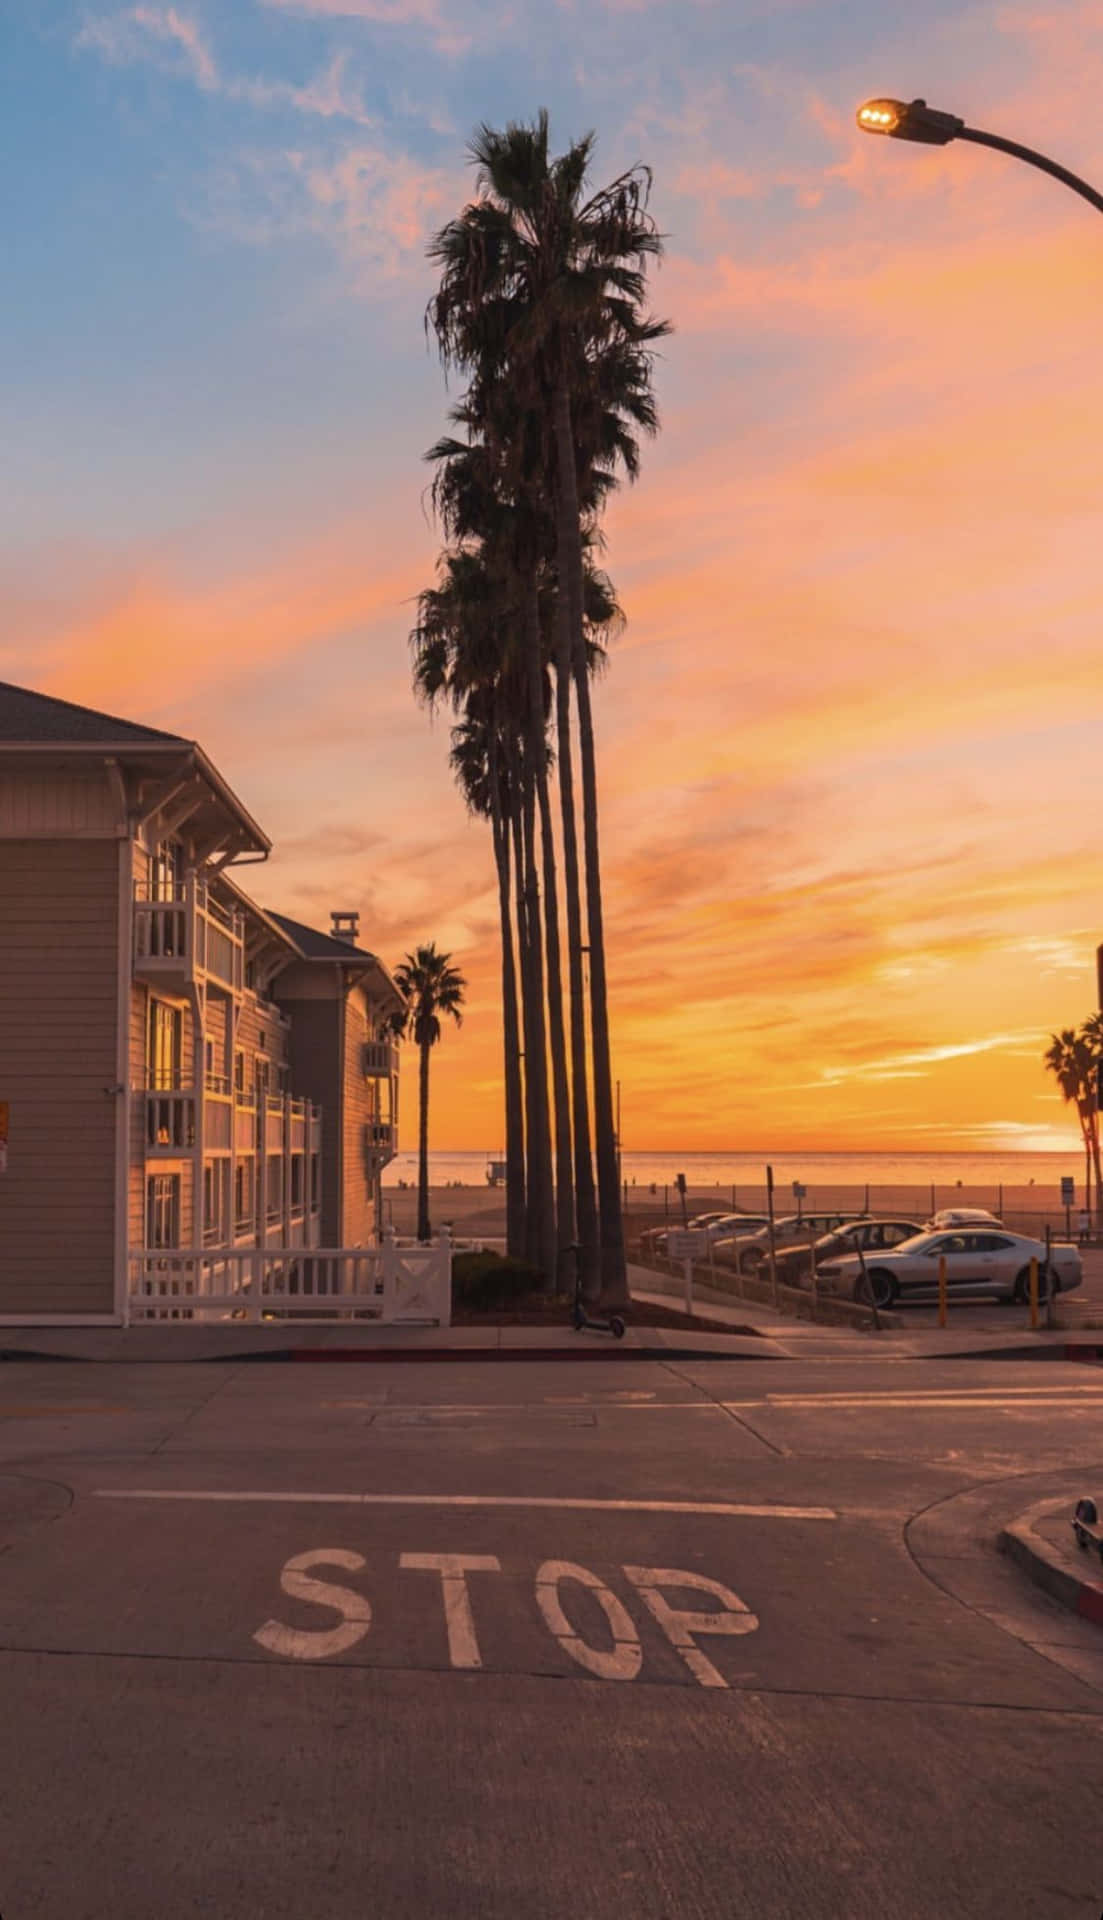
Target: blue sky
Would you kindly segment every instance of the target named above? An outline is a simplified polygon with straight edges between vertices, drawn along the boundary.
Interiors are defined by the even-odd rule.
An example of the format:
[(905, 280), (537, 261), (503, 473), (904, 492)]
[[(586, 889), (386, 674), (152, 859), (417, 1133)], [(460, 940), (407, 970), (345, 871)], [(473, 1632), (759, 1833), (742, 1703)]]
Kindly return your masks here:
[[(199, 736), (278, 843), (264, 882), (269, 903), (324, 922), (330, 905), (357, 905), (385, 958), (429, 936), (456, 949), (474, 985), (471, 1017), (440, 1083), (456, 1146), (500, 1133), (494, 903), (489, 848), (450, 787), (446, 725), (431, 726), (409, 697), (407, 630), (439, 545), (425, 512), (423, 450), (443, 428), (449, 397), (421, 321), (433, 283), (424, 244), (473, 188), (464, 150), (474, 126), (550, 110), (554, 143), (597, 130), (596, 179), (644, 159), (668, 245), (653, 304), (675, 323), (656, 375), (664, 425), (638, 486), (610, 511), (608, 560), (630, 620), (598, 697), (617, 1059), (653, 1129), (637, 1146), (739, 1144), (764, 1118), (799, 1145), (806, 1115), (787, 1090), (822, 1062), (816, 1145), (865, 1145), (861, 1102), (836, 1069), (927, 1048), (935, 1063), (900, 1108), (892, 1145), (944, 1123), (972, 1145), (1066, 1126), (1022, 1037), (1088, 1012), (1101, 879), (1094, 806), (1099, 689), (1095, 487), (1100, 404), (1098, 216), (1029, 170), (973, 149), (922, 150), (859, 135), (853, 110), (871, 92), (918, 93), (1103, 178), (1094, 78), (1103, 49), (1101, 6), (795, 4), (518, 4), (494, 11), (448, 0), (234, 0), (124, 5), (9, 0), (0, 100), (6, 270), (0, 324), (5, 450), (0, 519), (0, 675)], [(794, 1009), (785, 1044), (762, 1040), (778, 978)]]

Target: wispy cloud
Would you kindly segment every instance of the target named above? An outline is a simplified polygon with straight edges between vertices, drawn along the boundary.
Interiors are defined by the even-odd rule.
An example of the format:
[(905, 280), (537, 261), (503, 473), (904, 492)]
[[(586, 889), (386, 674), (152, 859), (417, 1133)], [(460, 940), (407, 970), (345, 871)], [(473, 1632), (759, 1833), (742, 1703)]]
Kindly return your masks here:
[(172, 8), (137, 5), (124, 12), (89, 19), (75, 37), (77, 46), (94, 49), (115, 66), (147, 61), (165, 70), (185, 75), (206, 91), (216, 91), (221, 83), (215, 61), (196, 22)]
[(220, 66), (198, 23), (172, 8), (136, 6), (124, 13), (90, 19), (76, 36), (77, 46), (92, 49), (114, 65), (150, 64), (159, 70), (194, 82), (203, 92), (260, 109), (288, 109), (310, 116), (351, 121), (366, 126), (376, 124), (376, 117), (366, 110), (361, 89), (350, 75), (351, 56), (347, 50), (336, 52), (326, 69), (303, 85), (279, 79), (228, 74)]

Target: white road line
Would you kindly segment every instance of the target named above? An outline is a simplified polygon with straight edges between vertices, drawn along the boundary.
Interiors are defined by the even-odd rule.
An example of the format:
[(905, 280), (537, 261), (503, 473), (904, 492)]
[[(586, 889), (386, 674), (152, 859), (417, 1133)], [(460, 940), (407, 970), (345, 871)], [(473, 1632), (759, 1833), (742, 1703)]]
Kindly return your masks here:
[(552, 1410), (599, 1412), (636, 1412), (718, 1410), (718, 1403), (712, 1401), (639, 1403), (618, 1401), (598, 1401), (583, 1396), (524, 1403), (437, 1403), (411, 1404), (396, 1402), (385, 1403), (355, 1400), (322, 1401), (321, 1406), (327, 1409), (359, 1410), (374, 1413), (510, 1414), (540, 1412)]
[[(835, 1402), (863, 1400), (875, 1404), (884, 1399), (897, 1399), (904, 1396), (919, 1402), (925, 1399), (940, 1399), (949, 1395), (960, 1398), (1000, 1399), (1052, 1396), (1058, 1389), (1050, 1384), (1013, 1387), (953, 1387), (861, 1389), (824, 1394), (767, 1394), (764, 1399), (771, 1404), (829, 1404)], [(1079, 1385), (1060, 1386), (1062, 1397), (1074, 1395), (1103, 1396), (1103, 1381)]]
[(1103, 1401), (1071, 1401), (1063, 1394), (1058, 1397), (1017, 1399), (1006, 1402), (981, 1401), (960, 1396), (946, 1395), (921, 1398), (885, 1395), (878, 1397), (833, 1398), (824, 1402), (774, 1402), (764, 1405), (761, 1401), (723, 1402), (725, 1410), (733, 1411), (758, 1407), (760, 1411), (821, 1412), (896, 1410), (970, 1410), (987, 1415), (1017, 1413), (1025, 1414), (1035, 1410), (1062, 1410), (1071, 1414), (1081, 1414), (1103, 1408)]
[(795, 1520), (837, 1520), (838, 1512), (831, 1508), (725, 1503), (623, 1500), (545, 1497), (368, 1493), (343, 1493), (264, 1491), (113, 1489), (94, 1489), (95, 1495), (106, 1499), (230, 1503), (428, 1507), (495, 1508), (657, 1513)]

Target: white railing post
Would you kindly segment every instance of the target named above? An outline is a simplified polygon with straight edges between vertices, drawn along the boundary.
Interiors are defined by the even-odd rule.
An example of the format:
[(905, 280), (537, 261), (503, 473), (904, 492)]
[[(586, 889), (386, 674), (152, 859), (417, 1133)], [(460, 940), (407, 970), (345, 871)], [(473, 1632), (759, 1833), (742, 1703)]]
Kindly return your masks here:
[(383, 1237), (382, 1263), (383, 1301), (382, 1316), (385, 1321), (392, 1320), (395, 1312), (400, 1264), (400, 1255), (393, 1227), (387, 1227)]
[(452, 1252), (450, 1228), (446, 1225), (440, 1228), (437, 1239), (437, 1260), (435, 1264), (435, 1276), (437, 1289), (438, 1323), (442, 1327), (450, 1325), (451, 1317), (452, 1271)]

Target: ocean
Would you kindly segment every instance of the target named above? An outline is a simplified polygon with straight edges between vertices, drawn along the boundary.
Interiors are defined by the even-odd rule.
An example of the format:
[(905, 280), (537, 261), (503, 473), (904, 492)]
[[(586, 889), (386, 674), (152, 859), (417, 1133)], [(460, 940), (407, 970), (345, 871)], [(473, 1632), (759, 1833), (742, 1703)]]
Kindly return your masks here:
[[(810, 1188), (875, 1187), (885, 1189), (921, 1187), (985, 1189), (1020, 1188), (1058, 1189), (1062, 1176), (1072, 1176), (1081, 1192), (1085, 1163), (1075, 1144), (1066, 1152), (967, 1151), (932, 1153), (827, 1152), (759, 1153), (737, 1152), (623, 1152), (621, 1175), (628, 1187), (673, 1186), (677, 1173), (685, 1173), (688, 1189), (764, 1187), (767, 1163), (772, 1164), (776, 1188), (791, 1192), (794, 1180)], [(429, 1170), (431, 1186), (485, 1187), (487, 1166), (500, 1152), (441, 1150), (430, 1151)], [(417, 1183), (417, 1152), (402, 1152), (389, 1164), (384, 1177), (384, 1190)]]

